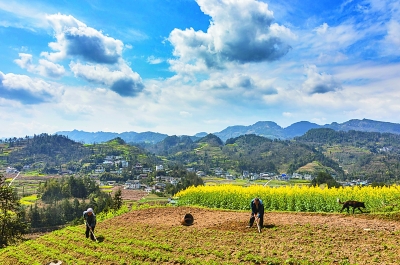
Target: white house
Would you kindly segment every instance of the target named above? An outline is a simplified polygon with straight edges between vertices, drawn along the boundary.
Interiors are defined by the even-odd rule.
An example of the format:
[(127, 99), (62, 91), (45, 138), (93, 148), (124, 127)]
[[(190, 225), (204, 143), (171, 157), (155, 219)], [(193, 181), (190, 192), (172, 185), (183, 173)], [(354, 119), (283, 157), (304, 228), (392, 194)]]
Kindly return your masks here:
[(105, 172), (105, 170), (103, 166), (99, 165), (98, 165), (95, 170), (94, 172), (98, 174)]
[(121, 166), (124, 168), (128, 167), (129, 163), (128, 161), (122, 160), (121, 162)]
[(196, 175), (200, 177), (205, 176), (205, 173), (202, 171), (198, 171), (197, 170)]
[(124, 186), (124, 189), (140, 189), (141, 187), (140, 181), (136, 180), (130, 180), (126, 181), (126, 182)]
[(6, 172), (7, 173), (16, 173), (19, 171), (13, 167), (7, 167)]
[(173, 185), (177, 185), (178, 184), (178, 180), (173, 178), (170, 180), (170, 183)]
[(156, 167), (156, 171), (160, 171), (164, 170), (164, 169), (163, 165), (157, 165)]
[(143, 168), (142, 171), (144, 173), (150, 173), (151, 171), (151, 169), (149, 168)]

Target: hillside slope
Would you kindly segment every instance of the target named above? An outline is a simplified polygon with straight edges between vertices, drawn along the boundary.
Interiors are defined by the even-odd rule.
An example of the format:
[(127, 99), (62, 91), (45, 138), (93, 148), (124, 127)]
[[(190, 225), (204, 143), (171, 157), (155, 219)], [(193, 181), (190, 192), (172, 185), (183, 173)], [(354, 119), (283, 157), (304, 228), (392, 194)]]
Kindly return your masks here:
[(296, 137), (295, 141), (301, 142), (309, 146), (311, 146), (321, 151), (328, 157), (340, 164), (347, 174), (351, 175), (355, 178), (368, 178), (374, 181), (392, 181), (399, 178), (400, 174), (400, 135), (388, 133), (370, 132), (363, 132), (351, 130), (349, 131), (336, 131), (332, 129), (327, 129), (314, 129), (310, 130), (301, 137)]
[(221, 168), (237, 175), (241, 175), (243, 171), (256, 172), (272, 172), (277, 174), (282, 173), (293, 173), (301, 167), (309, 163), (316, 161), (325, 167), (325, 169), (333, 174), (343, 175), (343, 171), (336, 162), (328, 158), (319, 152), (307, 145), (297, 142), (274, 140), (255, 135), (244, 135), (234, 138), (228, 139), (225, 144), (215, 136), (210, 134), (194, 143), (189, 150), (182, 149), (178, 152), (171, 152), (165, 157), (169, 162), (180, 163), (188, 167), (193, 167), (198, 170), (202, 170), (207, 173), (211, 173), (213, 168)]
[[(396, 222), (379, 220), (367, 215), (279, 213), (266, 212), (265, 217), (265, 227), (260, 235), (255, 228), (246, 228), (249, 216), (248, 212), (221, 211), (188, 207), (165, 207), (137, 210), (99, 223), (95, 231), (100, 243), (92, 242), (84, 237), (84, 226), (70, 227), (51, 233), (34, 240), (28, 241), (16, 247), (9, 247), (0, 251), (0, 263), (5, 265), (34, 264), (47, 264), (52, 261), (61, 261), (65, 264), (214, 264), (342, 264), (397, 264), (398, 260), (400, 233), (400, 224)], [(182, 226), (180, 222), (183, 216), (189, 212), (194, 216), (193, 226)]]

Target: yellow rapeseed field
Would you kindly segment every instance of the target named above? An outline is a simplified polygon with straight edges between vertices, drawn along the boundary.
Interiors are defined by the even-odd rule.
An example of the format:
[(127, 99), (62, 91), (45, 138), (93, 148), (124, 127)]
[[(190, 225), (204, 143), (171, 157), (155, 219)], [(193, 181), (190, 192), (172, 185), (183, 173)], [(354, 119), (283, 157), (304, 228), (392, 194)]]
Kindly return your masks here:
[(237, 210), (245, 210), (250, 208), (249, 203), (255, 197), (259, 197), (263, 202), (266, 210), (309, 212), (338, 212), (341, 208), (336, 199), (343, 201), (354, 200), (365, 202), (366, 210), (372, 212), (380, 212), (392, 210), (390, 206), (400, 201), (400, 189), (397, 185), (381, 187), (362, 186), (333, 188), (324, 188), (309, 186), (288, 186), (272, 187), (257, 185), (245, 187), (234, 185), (220, 185), (216, 186), (193, 186), (179, 192), (174, 196), (178, 198), (178, 205), (196, 205), (214, 208), (219, 208)]

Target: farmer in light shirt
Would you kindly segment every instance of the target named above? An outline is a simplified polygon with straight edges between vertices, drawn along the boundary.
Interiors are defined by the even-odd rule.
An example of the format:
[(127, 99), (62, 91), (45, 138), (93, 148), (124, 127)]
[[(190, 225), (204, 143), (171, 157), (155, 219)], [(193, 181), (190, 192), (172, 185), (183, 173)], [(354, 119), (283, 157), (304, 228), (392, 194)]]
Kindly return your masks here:
[(94, 231), (96, 224), (96, 217), (94, 213), (92, 208), (88, 208), (87, 210), (83, 212), (83, 216), (85, 220), (86, 228), (86, 233), (85, 231), (86, 238), (89, 238), (89, 233), (90, 235), (91, 240), (95, 240), (94, 235)]

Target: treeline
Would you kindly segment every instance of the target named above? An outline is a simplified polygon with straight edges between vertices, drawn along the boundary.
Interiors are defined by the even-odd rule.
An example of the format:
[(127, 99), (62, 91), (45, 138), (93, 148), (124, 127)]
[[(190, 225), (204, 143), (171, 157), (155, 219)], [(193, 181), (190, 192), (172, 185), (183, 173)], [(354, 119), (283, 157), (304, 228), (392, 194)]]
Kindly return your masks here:
[(48, 168), (54, 168), (58, 171), (60, 166), (71, 161), (77, 161), (91, 154), (91, 150), (80, 143), (75, 142), (62, 135), (51, 135), (44, 133), (39, 135), (35, 135), (31, 138), (24, 138), (24, 148), (19, 148), (8, 155), (8, 163), (22, 163), (29, 165), (39, 162), (45, 163)]
[(19, 199), (17, 195), (12, 188), (8, 186), (5, 182), (3, 175), (0, 175), (0, 248), (8, 245), (13, 243), (17, 240), (22, 238), (22, 235), (29, 231), (29, 227), (28, 222), (25, 221), (25, 210), (21, 207)]
[(400, 173), (400, 135), (388, 133), (352, 131), (337, 131), (325, 128), (323, 129), (314, 129), (310, 130), (304, 135), (300, 137), (296, 137), (295, 141), (301, 142), (317, 149), (331, 159), (340, 164), (343, 169), (346, 170), (348, 179), (360, 178), (367, 179), (371, 182), (381, 182), (392, 183), (399, 179)]
[(83, 211), (90, 207), (97, 213), (114, 209), (119, 209), (122, 205), (122, 201), (121, 190), (119, 190), (112, 196), (108, 193), (101, 192), (99, 187), (96, 182), (88, 177), (76, 177), (72, 176), (59, 179), (53, 179), (47, 180), (44, 184), (40, 184), (38, 191), (43, 202), (48, 203), (42, 207), (37, 204), (31, 205), (25, 215), (25, 221), (29, 223), (32, 228), (45, 227), (61, 225), (71, 222), (79, 222), (82, 218)]
[[(322, 153), (311, 146), (297, 141), (281, 140), (276, 139), (272, 140), (265, 137), (250, 134), (228, 139), (225, 144), (216, 136), (210, 134), (205, 137), (192, 144), (191, 150), (185, 150), (182, 148), (178, 153), (170, 153), (167, 157), (168, 160), (201, 170), (208, 174), (213, 174), (213, 169), (217, 168), (240, 173), (244, 171), (255, 172), (259, 173), (263, 172), (280, 173), (283, 169), (287, 173), (291, 174), (306, 164), (316, 161), (320, 162), (325, 167), (330, 168), (339, 176), (345, 175), (337, 162), (329, 158)], [(180, 138), (164, 139), (170, 143), (175, 143), (180, 146), (183, 142), (177, 140)], [(167, 144), (162, 142), (161, 146)], [(171, 146), (171, 151), (175, 148)]]
[(71, 199), (64, 199), (61, 201), (50, 204), (43, 207), (40, 207), (36, 204), (30, 206), (26, 218), (26, 222), (28, 222), (32, 228), (49, 227), (63, 225), (70, 223), (81, 223), (83, 211), (90, 207), (94, 209), (95, 213), (106, 212), (112, 209), (119, 209), (122, 204), (122, 200), (119, 195), (112, 197), (110, 194), (100, 193), (96, 197), (92, 196), (88, 201), (84, 200), (79, 201), (77, 198)]
[(339, 144), (344, 145), (349, 145), (357, 147), (363, 147), (369, 150), (374, 153), (378, 152), (380, 148), (387, 147), (392, 147), (392, 149), (399, 150), (400, 148), (400, 135), (396, 134), (387, 133), (371, 132), (365, 132), (352, 130), (348, 131), (336, 131), (332, 129), (321, 128), (319, 129), (312, 129), (302, 136), (298, 137), (295, 137), (295, 140), (310, 144), (314, 146)]
[(165, 189), (165, 193), (171, 195), (176, 194), (178, 191), (186, 189), (187, 187), (194, 186), (204, 185), (204, 182), (202, 178), (197, 176), (194, 172), (188, 172), (187, 170), (180, 166), (173, 166), (175, 167), (171, 167), (171, 169), (168, 174), (170, 176), (176, 178), (180, 178), (180, 182), (178, 184), (174, 185), (173, 185), (169, 183), (167, 184)]
[(74, 197), (83, 199), (88, 197), (91, 193), (96, 195), (100, 194), (100, 189), (94, 180), (87, 176), (81, 177), (70, 176), (59, 179), (51, 179), (47, 180), (39, 185), (38, 191), (41, 195), (41, 198), (44, 202), (49, 203), (66, 199)]

